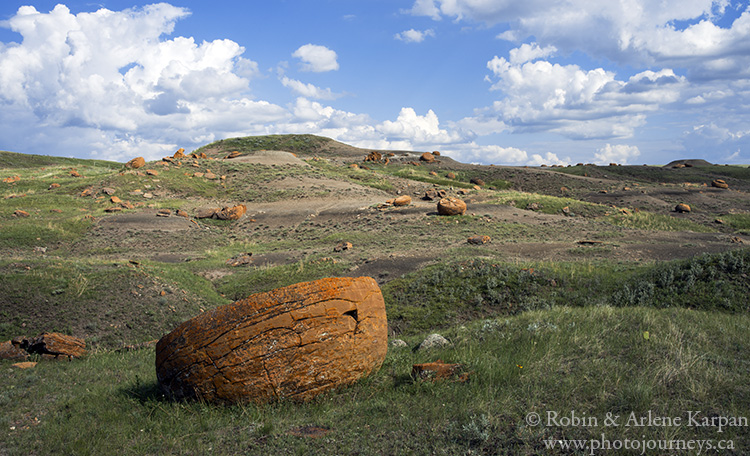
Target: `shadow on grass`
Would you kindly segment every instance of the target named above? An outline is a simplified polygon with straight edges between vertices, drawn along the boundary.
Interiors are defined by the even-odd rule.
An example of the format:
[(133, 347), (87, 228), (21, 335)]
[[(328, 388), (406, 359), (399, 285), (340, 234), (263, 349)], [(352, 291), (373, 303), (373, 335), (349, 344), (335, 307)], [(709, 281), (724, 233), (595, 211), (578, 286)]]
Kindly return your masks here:
[(136, 376), (136, 381), (119, 389), (119, 394), (132, 399), (135, 399), (142, 403), (153, 402), (172, 402), (172, 400), (161, 390), (157, 381), (151, 381), (145, 382)]

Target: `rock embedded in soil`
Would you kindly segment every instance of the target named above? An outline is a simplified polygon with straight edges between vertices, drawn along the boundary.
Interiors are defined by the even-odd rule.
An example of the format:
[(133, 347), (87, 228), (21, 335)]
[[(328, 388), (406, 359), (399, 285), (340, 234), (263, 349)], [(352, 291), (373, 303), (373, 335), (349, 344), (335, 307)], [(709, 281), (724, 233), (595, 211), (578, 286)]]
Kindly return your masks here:
[(231, 207), (224, 207), (214, 214), (220, 220), (237, 220), (241, 218), (245, 214), (247, 210), (246, 205), (239, 205)]
[(459, 374), (463, 367), (461, 364), (454, 364), (446, 363), (439, 359), (437, 361), (428, 363), (416, 364), (413, 365), (411, 375), (414, 380), (427, 380), (434, 381), (451, 378)]
[(353, 244), (349, 242), (343, 241), (333, 248), (335, 252), (340, 252), (353, 249)]
[(491, 242), (491, 240), (490, 236), (482, 235), (478, 235), (468, 238), (467, 242), (470, 244), (477, 245), (482, 245)]
[(459, 199), (452, 197), (441, 199), (437, 206), (438, 214), (446, 216), (462, 215), (466, 212), (467, 208), (466, 203)]
[(712, 181), (711, 186), (715, 188), (725, 189), (729, 188), (728, 184), (723, 180), (721, 179), (717, 179)]
[(437, 348), (441, 348), (452, 344), (445, 338), (438, 333), (431, 334), (418, 346), (417, 350), (421, 351)]
[(308, 400), (329, 389), (352, 383), (380, 368), (387, 351), (387, 322), (382, 294), (374, 279), (367, 277), (354, 278), (332, 278), (298, 284), (249, 297), (204, 313), (182, 324), (159, 341), (156, 348), (156, 372), (161, 389), (175, 399), (196, 398), (215, 403), (251, 402), (260, 403), (279, 399)]
[(86, 355), (85, 343), (83, 339), (58, 333), (43, 333), (29, 341), (27, 351), (33, 354), (41, 354), (44, 358), (65, 359), (81, 358)]
[(12, 341), (6, 341), (1, 343), (0, 344), (0, 359), (11, 360), (24, 360), (28, 358), (28, 352), (22, 348), (17, 344), (12, 343)]

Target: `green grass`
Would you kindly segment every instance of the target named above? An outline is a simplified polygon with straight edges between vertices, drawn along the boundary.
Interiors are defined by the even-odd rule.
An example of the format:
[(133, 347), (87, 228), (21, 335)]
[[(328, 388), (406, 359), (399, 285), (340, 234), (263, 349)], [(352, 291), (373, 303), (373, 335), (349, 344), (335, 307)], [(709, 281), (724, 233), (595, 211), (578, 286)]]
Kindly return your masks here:
[(563, 208), (568, 207), (571, 213), (578, 216), (593, 217), (603, 216), (613, 210), (610, 207), (599, 204), (585, 202), (576, 200), (572, 198), (567, 198), (531, 193), (512, 191), (504, 191), (499, 193), (495, 203), (505, 205), (512, 205), (520, 209), (526, 209), (530, 205), (536, 203), (539, 207), (538, 211), (547, 214), (563, 214)]
[(725, 221), (728, 225), (738, 233), (747, 235), (750, 234), (750, 214), (728, 214), (720, 216), (720, 218)]
[[(353, 386), (329, 392), (305, 404), (287, 402), (265, 405), (214, 406), (199, 402), (174, 402), (164, 399), (157, 387), (151, 350), (123, 353), (101, 352), (70, 363), (43, 363), (30, 370), (10, 369), (5, 361), (0, 369), (3, 442), (0, 447), (4, 454), (258, 454), (502, 454), (564, 454), (545, 450), (545, 439), (600, 439), (603, 432), (611, 439), (731, 439), (740, 453), (750, 446), (750, 437), (745, 428), (725, 427), (720, 435), (716, 429), (684, 426), (604, 427), (606, 413), (620, 415), (680, 417), (687, 421), (687, 411), (701, 410), (704, 416), (750, 416), (750, 386), (745, 378), (750, 359), (750, 316), (668, 309), (598, 307), (587, 309), (562, 307), (494, 320), (486, 320), (445, 332), (454, 346), (427, 353), (401, 349), (390, 350), (381, 371)], [(472, 377), (468, 383), (411, 381), (411, 364), (439, 359), (463, 364)], [(597, 426), (527, 425), (526, 416), (533, 412), (546, 417), (548, 411), (564, 416), (574, 413), (598, 419)], [(304, 425), (328, 428), (328, 434), (318, 439), (295, 437), (289, 431)], [(413, 346), (423, 335), (407, 340)]]
[[(81, 159), (62, 157), (27, 154), (16, 153), (12, 152), (0, 151), (0, 169), (11, 169), (34, 168), (56, 166), (63, 167), (98, 166), (113, 169), (121, 168), (123, 165), (119, 163), (109, 161)], [(3, 171), (0, 176), (7, 177)]]
[(195, 152), (200, 153), (206, 150), (218, 149), (225, 152), (234, 151), (247, 152), (261, 150), (282, 150), (295, 153), (312, 154), (319, 152), (325, 148), (332, 140), (328, 138), (306, 134), (301, 135), (275, 135), (253, 136), (227, 139), (218, 141), (199, 148)]
[(94, 260), (41, 259), (7, 260), (0, 262), (0, 280), (3, 284), (3, 292), (0, 296), (0, 340), (7, 340), (17, 336), (36, 335), (45, 331), (57, 331), (82, 337), (94, 346), (115, 347), (125, 344), (158, 338), (197, 313), (228, 301), (219, 295), (207, 280), (178, 267), (160, 264), (135, 266), (128, 263), (116, 263)]
[(315, 260), (301, 260), (294, 264), (267, 267), (263, 266), (253, 266), (249, 268), (243, 268), (230, 276), (214, 281), (217, 290), (231, 300), (243, 299), (252, 294), (267, 291), (301, 282), (309, 281), (329, 277), (340, 276), (348, 269), (345, 263), (328, 258), (323, 258)]
[(616, 214), (608, 217), (607, 221), (615, 225), (633, 229), (660, 231), (682, 231), (705, 232), (715, 232), (716, 230), (689, 220), (668, 215), (652, 213), (645, 211), (641, 211), (628, 214)]
[(750, 292), (750, 248), (713, 255), (703, 255), (691, 259), (647, 265), (622, 264), (610, 261), (563, 263), (540, 263), (510, 264), (484, 259), (442, 263), (387, 283), (383, 288), (389, 314), (389, 324), (395, 333), (408, 334), (464, 324), (473, 320), (561, 306), (592, 307), (606, 305), (621, 306), (675, 307), (743, 313), (750, 311), (750, 305), (746, 298)]

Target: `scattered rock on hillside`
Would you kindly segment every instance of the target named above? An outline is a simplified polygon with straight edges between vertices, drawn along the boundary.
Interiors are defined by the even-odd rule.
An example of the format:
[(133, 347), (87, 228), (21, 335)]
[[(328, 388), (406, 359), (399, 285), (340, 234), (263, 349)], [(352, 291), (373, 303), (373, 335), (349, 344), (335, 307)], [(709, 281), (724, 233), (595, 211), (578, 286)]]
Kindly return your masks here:
[(399, 207), (411, 205), (412, 201), (411, 197), (407, 195), (403, 195), (398, 197), (394, 199), (393, 204), (394, 206)]
[(185, 157), (184, 150), (185, 152), (184, 148), (179, 148), (172, 157), (174, 159), (181, 159)]
[(106, 187), (102, 189), (102, 193), (103, 193), (106, 195), (111, 196), (115, 194), (117, 189)]
[(446, 174), (446, 177), (449, 179), (455, 179), (456, 177), (456, 175), (452, 172), (450, 172)]
[(541, 207), (540, 203), (536, 202), (532, 202), (532, 203), (527, 204), (526, 209), (527, 210), (537, 211), (541, 209)]
[(247, 209), (245, 205), (236, 205), (238, 206), (225, 207), (220, 210), (215, 214), (217, 219), (224, 220), (237, 220), (241, 218), (245, 214)]
[(441, 199), (446, 197), (447, 195), (446, 191), (441, 189), (437, 190), (435, 189), (431, 189), (426, 191), (424, 196), (422, 198), (423, 200), (432, 201), (437, 199)]
[(465, 381), (469, 378), (468, 373), (466, 374), (459, 375), (463, 368), (462, 364), (454, 364), (446, 363), (439, 359), (435, 362), (418, 364), (413, 364), (411, 375), (414, 380), (426, 380), (433, 381), (449, 379), (457, 376), (459, 381)]
[(465, 202), (456, 198), (452, 197), (441, 199), (437, 206), (438, 214), (446, 216), (462, 215), (467, 211), (467, 206)]
[(408, 344), (404, 341), (400, 339), (394, 339), (390, 342), (390, 346), (393, 348), (404, 348), (408, 347)]
[(233, 159), (241, 156), (242, 154), (238, 151), (233, 151), (224, 157), (224, 159)]
[(435, 156), (441, 156), (441, 153), (438, 151), (434, 151), (431, 153)]
[(281, 399), (308, 400), (329, 389), (352, 383), (380, 368), (387, 351), (387, 323), (383, 297), (374, 279), (367, 277), (354, 278), (334, 278), (302, 283), (260, 294), (208, 311), (182, 324), (159, 341), (156, 348), (156, 372), (161, 390), (175, 398), (196, 398), (215, 403), (244, 402), (264, 402)]
[(379, 162), (383, 158), (381, 153), (380, 153), (376, 151), (371, 151), (364, 159), (365, 162)]
[(25, 349), (21, 348), (20, 344), (14, 343), (11, 341), (7, 341), (0, 343), (0, 359), (11, 360), (24, 360), (28, 358), (28, 353)]
[(721, 179), (717, 179), (712, 181), (711, 186), (717, 188), (724, 189), (728, 189), (729, 187), (727, 183), (723, 180)]
[(21, 210), (15, 210), (12, 215), (15, 217), (23, 218), (30, 217), (30, 215), (28, 212)]
[(423, 341), (417, 348), (417, 350), (427, 350), (437, 348), (441, 348), (452, 344), (445, 338), (439, 334), (433, 333), (428, 336)]
[(59, 183), (52, 183), (48, 188), (48, 190), (50, 190), (58, 188), (61, 186)]
[(136, 157), (126, 163), (126, 167), (133, 169), (137, 169), (142, 167), (145, 166), (145, 159), (142, 157)]
[(428, 163), (432, 163), (435, 161), (435, 157), (433, 154), (429, 153), (425, 152), (427, 153), (423, 153), (420, 157), (420, 160), (425, 162)]
[(158, 171), (152, 169), (148, 169), (144, 172), (148, 175), (151, 176), (157, 176), (159, 175)]
[(195, 218), (200, 219), (212, 218), (220, 209), (221, 208), (200, 208), (196, 210)]
[(340, 252), (353, 249), (353, 247), (352, 243), (344, 241), (341, 241), (335, 248), (334, 246), (334, 251), (336, 252)]
[(252, 263), (252, 253), (246, 252), (229, 259), (226, 262), (227, 265), (233, 267), (237, 267), (246, 265)]
[(12, 364), (11, 366), (15, 368), (24, 369), (28, 369), (33, 368), (38, 364), (37, 362), (33, 362), (25, 361), (26, 362), (21, 362)]
[(478, 235), (468, 238), (467, 242), (470, 244), (477, 245), (482, 245), (491, 242), (491, 240), (490, 236), (482, 235)]
[(201, 219), (210, 218), (225, 220), (237, 220), (243, 216), (246, 212), (246, 205), (238, 205), (233, 207), (213, 208), (201, 208), (196, 211), (195, 218)]
[(20, 176), (16, 175), (17, 176), (13, 176), (6, 178), (4, 178), (3, 181), (5, 183), (13, 183), (17, 182), (21, 180)]
[(480, 178), (475, 178), (477, 177), (470, 179), (470, 183), (478, 186), (482, 187), (486, 185), (484, 180)]
[(675, 211), (681, 213), (687, 213), (691, 212), (691, 207), (688, 205), (684, 203), (680, 203), (675, 207)]
[(29, 341), (27, 351), (30, 353), (43, 355), (44, 358), (63, 359), (68, 359), (79, 358), (86, 355), (85, 343), (82, 339), (57, 333), (43, 333)]

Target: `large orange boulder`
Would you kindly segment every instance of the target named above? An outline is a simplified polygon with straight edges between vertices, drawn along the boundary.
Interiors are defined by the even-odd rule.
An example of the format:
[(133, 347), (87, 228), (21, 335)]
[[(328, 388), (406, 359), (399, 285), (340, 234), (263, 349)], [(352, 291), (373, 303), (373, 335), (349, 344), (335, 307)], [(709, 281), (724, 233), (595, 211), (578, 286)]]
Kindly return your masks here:
[(398, 197), (393, 200), (393, 205), (398, 207), (411, 205), (412, 201), (411, 197), (407, 195), (403, 195)]
[(380, 368), (387, 352), (387, 322), (383, 297), (374, 279), (367, 277), (354, 278), (332, 278), (298, 284), (255, 295), (202, 314), (182, 324), (158, 342), (156, 348), (156, 372), (161, 389), (174, 398), (195, 398), (218, 403), (241, 402), (263, 402), (280, 399), (307, 400), (331, 388), (352, 383)]
[(136, 157), (126, 163), (126, 167), (134, 169), (137, 169), (142, 167), (145, 166), (145, 159), (142, 157)]
[(434, 155), (430, 153), (424, 153), (420, 156), (420, 160), (425, 162), (428, 163), (433, 163), (435, 160), (435, 155)]
[(440, 215), (450, 216), (457, 215), (462, 215), (467, 211), (467, 206), (465, 202), (459, 199), (452, 197), (448, 197), (440, 200), (437, 206), (439, 216)]
[(691, 212), (691, 207), (688, 205), (684, 203), (680, 203), (675, 207), (675, 211), (681, 213), (687, 213)]

